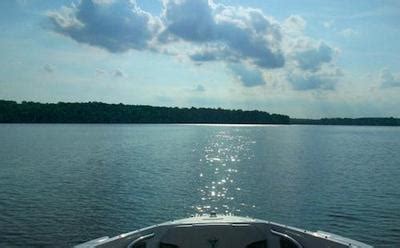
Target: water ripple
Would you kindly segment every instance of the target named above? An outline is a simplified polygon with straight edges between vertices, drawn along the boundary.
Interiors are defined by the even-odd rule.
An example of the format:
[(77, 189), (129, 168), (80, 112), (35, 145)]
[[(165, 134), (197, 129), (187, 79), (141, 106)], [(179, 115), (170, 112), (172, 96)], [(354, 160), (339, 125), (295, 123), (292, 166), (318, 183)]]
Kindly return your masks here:
[(69, 247), (75, 244), (106, 235), (110, 236), (172, 219), (186, 217), (192, 214), (213, 211), (252, 216), (312, 230), (323, 230), (363, 241), (378, 247), (400, 247), (400, 152), (400, 128), (383, 127), (258, 126), (191, 125), (0, 125), (0, 247)]

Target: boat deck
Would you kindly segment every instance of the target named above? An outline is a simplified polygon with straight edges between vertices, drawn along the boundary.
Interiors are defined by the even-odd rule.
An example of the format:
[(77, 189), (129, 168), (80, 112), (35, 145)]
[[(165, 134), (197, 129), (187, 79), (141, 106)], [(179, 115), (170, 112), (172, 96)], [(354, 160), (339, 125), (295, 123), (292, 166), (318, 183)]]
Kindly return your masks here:
[(313, 232), (271, 222), (251, 218), (228, 215), (222, 215), (210, 214), (172, 221), (149, 227), (128, 233), (122, 234), (112, 238), (105, 237), (90, 241), (77, 246), (75, 248), (86, 248), (91, 247), (114, 248), (125, 247), (132, 248), (268, 248), (308, 248), (321, 247), (338, 248), (351, 247), (368, 248), (373, 247), (363, 243), (337, 235), (321, 231)]

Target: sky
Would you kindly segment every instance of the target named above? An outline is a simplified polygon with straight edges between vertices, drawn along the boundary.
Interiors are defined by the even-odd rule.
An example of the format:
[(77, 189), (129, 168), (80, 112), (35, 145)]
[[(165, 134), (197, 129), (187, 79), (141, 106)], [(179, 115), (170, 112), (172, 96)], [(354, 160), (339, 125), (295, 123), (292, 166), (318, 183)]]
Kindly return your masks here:
[(341, 117), (400, 117), (400, 2), (395, 0), (301, 0), (136, 0), (51, 0), (1, 0), (0, 5), (0, 99), (20, 101), (57, 102), (78, 102), (99, 101), (109, 103), (140, 104), (160, 106), (204, 107), (253, 110), (254, 109), (302, 118)]

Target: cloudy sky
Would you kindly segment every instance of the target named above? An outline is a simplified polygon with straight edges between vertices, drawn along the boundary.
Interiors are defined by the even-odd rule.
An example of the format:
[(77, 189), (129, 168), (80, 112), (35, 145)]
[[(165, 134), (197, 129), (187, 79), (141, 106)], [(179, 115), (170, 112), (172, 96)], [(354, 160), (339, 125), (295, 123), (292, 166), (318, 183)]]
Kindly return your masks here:
[(48, 102), (69, 101), (99, 101), (111, 103), (142, 104), (187, 107), (214, 107), (264, 110), (270, 112), (288, 114), (294, 117), (321, 117), (400, 116), (400, 2), (395, 0), (337, 0), (333, 1), (309, 0), (213, 0), (81, 0), (1, 0), (0, 5), (0, 99)]

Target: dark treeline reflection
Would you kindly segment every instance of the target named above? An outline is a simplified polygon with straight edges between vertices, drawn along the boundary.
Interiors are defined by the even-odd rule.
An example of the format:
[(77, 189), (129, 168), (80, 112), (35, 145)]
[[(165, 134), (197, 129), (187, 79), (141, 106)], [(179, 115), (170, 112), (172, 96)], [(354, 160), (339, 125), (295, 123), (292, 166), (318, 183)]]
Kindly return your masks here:
[(258, 111), (226, 110), (225, 109), (199, 108), (158, 107), (139, 105), (107, 104), (98, 102), (78, 103), (68, 103), (60, 102), (56, 104), (46, 103), (26, 102), (18, 103), (14, 101), (8, 101), (0, 100), (0, 122), (7, 123), (218, 123), (241, 124), (289, 124), (290, 120), (289, 116), (276, 114), (270, 114), (266, 112)]

